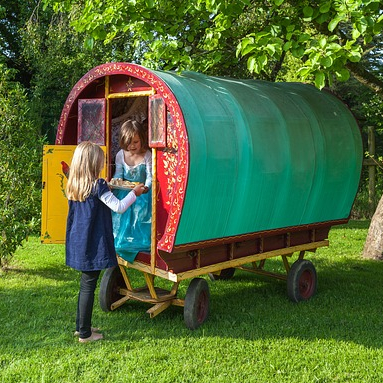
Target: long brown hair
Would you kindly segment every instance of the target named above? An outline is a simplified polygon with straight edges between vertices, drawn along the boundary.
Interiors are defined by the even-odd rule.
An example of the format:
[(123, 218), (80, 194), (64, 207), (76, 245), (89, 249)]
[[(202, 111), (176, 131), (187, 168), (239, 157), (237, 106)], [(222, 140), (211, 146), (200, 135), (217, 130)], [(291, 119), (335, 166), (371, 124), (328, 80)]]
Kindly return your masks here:
[(90, 194), (95, 182), (98, 178), (104, 166), (105, 158), (104, 152), (102, 150), (99, 146), (89, 141), (83, 141), (75, 149), (70, 168), (68, 180), (66, 188), (66, 196), (70, 200), (83, 202)]

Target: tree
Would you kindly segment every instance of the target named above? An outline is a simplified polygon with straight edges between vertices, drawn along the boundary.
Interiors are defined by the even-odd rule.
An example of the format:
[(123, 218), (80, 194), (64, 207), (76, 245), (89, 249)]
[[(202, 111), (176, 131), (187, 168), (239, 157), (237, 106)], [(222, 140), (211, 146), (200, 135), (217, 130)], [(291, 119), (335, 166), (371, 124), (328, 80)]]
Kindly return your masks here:
[(32, 121), (28, 119), (28, 102), (25, 91), (20, 83), (14, 81), (14, 72), (8, 69), (0, 63), (0, 192), (0, 209), (1, 213), (0, 226), (0, 266), (3, 266), (16, 249), (33, 230), (38, 223), (41, 201), (41, 163), (42, 141), (37, 133)]
[(42, 0), (47, 4), (53, 5), (56, 10), (71, 10), (73, 26), (79, 31), (87, 32), (89, 44), (98, 39), (108, 43), (129, 33), (137, 46), (147, 40), (149, 49), (145, 52), (143, 63), (152, 66), (156, 63), (162, 63), (164, 68), (200, 70), (206, 72), (218, 62), (223, 67), (235, 66), (245, 60), (250, 74), (270, 74), (270, 63), (274, 68), (282, 65), (287, 53), (303, 61), (298, 75), (303, 81), (314, 80), (316, 85), (320, 88), (335, 78), (346, 81), (351, 73), (379, 93), (383, 87), (380, 79), (370, 76), (359, 63), (363, 55), (374, 50), (375, 39), (381, 32), (383, 25), (382, 2), (378, 0), (354, 0), (338, 1), (320, 0), (312, 4), (306, 1), (285, 0), (263, 1), (240, 0), (236, 1), (218, 0), (124, 0), (83, 0), (82, 7), (74, 0), (62, 2), (55, 0)]
[[(92, 46), (97, 39), (107, 44), (128, 36), (136, 49), (141, 49), (143, 65), (178, 70), (188, 69), (217, 74), (226, 74), (262, 78), (274, 81), (293, 64), (297, 68), (294, 79), (313, 83), (319, 88), (333, 85), (335, 81), (347, 81), (351, 76), (373, 92), (379, 99), (383, 100), (383, 82), (380, 73), (374, 69), (374, 63), (381, 54), (383, 21), (382, 0), (320, 0), (316, 1), (278, 0), (261, 1), (256, 0), (83, 0), (80, 4), (74, 0), (59, 1), (55, 0), (43, 0), (44, 4), (52, 6), (55, 11), (70, 11), (72, 25), (79, 31), (87, 34), (87, 45)], [(375, 257), (369, 250), (368, 242), (374, 243), (376, 237), (383, 237), (383, 201), (372, 220), (370, 232), (375, 234), (368, 237), (364, 256)], [(378, 252), (383, 255), (383, 240)]]
[(28, 66), (22, 54), (22, 40), (20, 32), (40, 0), (31, 0), (27, 1), (23, 0), (0, 0), (0, 62), (4, 63), (9, 68), (17, 70), (16, 75), (18, 80), (24, 87), (28, 87), (32, 76)]
[(131, 59), (128, 41), (114, 42), (107, 46), (96, 43), (93, 50), (84, 48), (84, 34), (75, 32), (70, 26), (67, 13), (56, 14), (50, 9), (42, 10), (41, 0), (0, 0), (0, 172), (0, 266), (4, 266), (16, 249), (29, 234), (35, 233), (39, 230), (41, 207), (41, 174), (42, 146), (45, 141), (43, 137), (50, 133), (51, 142), (54, 141), (54, 131), (67, 95), (79, 78), (94, 66), (109, 60)]
[(21, 40), (21, 53), (31, 76), (29, 87), (29, 95), (31, 102), (31, 114), (39, 131), (43, 135), (47, 135), (49, 142), (55, 141), (57, 123), (67, 96), (74, 85), (82, 76), (92, 68), (107, 61), (127, 59), (131, 59), (132, 55), (129, 51), (127, 38), (124, 42), (114, 42), (106, 46), (94, 43), (93, 50), (84, 48), (85, 34), (74, 31), (70, 24), (67, 12), (56, 14), (48, 10), (43, 11), (42, 6), (37, 5), (24, 21), (23, 28), (19, 30), (18, 35)]

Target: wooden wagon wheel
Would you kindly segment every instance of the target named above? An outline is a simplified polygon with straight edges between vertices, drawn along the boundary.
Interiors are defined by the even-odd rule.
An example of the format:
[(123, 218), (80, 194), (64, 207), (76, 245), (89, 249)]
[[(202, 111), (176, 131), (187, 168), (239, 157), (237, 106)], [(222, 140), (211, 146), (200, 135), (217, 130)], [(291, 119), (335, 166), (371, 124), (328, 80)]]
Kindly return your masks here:
[(111, 305), (115, 302), (119, 300), (123, 296), (119, 293), (119, 289), (125, 285), (124, 280), (119, 267), (118, 266), (107, 269), (104, 273), (100, 283), (99, 298), (100, 305), (102, 310), (106, 312), (112, 311)]
[(289, 298), (293, 301), (296, 302), (307, 300), (311, 298), (315, 293), (317, 289), (317, 276), (316, 271), (314, 265), (309, 260), (299, 259), (294, 262), (290, 270), (287, 277), (287, 290)]
[(199, 278), (194, 278), (191, 282), (187, 290), (184, 303), (184, 320), (186, 325), (189, 329), (193, 330), (199, 327), (207, 318), (209, 311), (209, 298), (210, 296), (209, 287), (205, 279)]
[(212, 281), (219, 280), (227, 280), (231, 279), (234, 275), (235, 271), (235, 268), (228, 268), (222, 270), (217, 273), (209, 273), (209, 277)]

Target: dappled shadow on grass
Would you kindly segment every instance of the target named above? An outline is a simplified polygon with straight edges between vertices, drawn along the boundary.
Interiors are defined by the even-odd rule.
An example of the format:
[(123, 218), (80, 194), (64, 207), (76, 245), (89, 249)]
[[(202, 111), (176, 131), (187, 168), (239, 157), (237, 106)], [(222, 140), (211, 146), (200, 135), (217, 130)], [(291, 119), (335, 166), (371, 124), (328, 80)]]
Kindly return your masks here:
[(42, 264), (41, 267), (36, 268), (20, 267), (22, 266), (8, 268), (0, 273), (0, 278), (11, 277), (15, 274), (18, 274), (27, 280), (30, 278), (35, 278), (50, 279), (58, 281), (72, 281), (74, 276), (74, 271), (68, 267), (63, 265), (59, 266)]
[[(94, 323), (104, 329), (107, 338), (111, 341), (132, 341), (150, 337), (157, 339), (173, 337), (204, 337), (208, 336), (254, 340), (266, 338), (294, 338), (307, 340), (324, 339), (334, 339), (338, 341), (351, 342), (368, 347), (382, 348), (380, 343), (382, 303), (378, 287), (381, 282), (379, 274), (383, 276), (383, 264), (366, 261), (361, 262), (351, 261), (347, 270), (332, 268), (322, 269), (318, 275), (319, 280), (318, 293), (309, 301), (296, 304), (289, 301), (286, 294), (286, 285), (284, 281), (271, 280), (240, 272), (230, 281), (209, 282), (211, 310), (208, 320), (196, 331), (191, 331), (186, 328), (183, 321), (183, 309), (179, 307), (171, 307), (151, 320), (145, 311), (152, 306), (144, 303), (129, 302), (115, 312), (103, 313), (95, 301)], [(26, 286), (21, 290), (9, 290), (0, 297), (13, 307), (17, 307), (17, 315), (10, 312), (2, 317), (13, 332), (16, 327), (23, 335), (22, 343), (16, 343), (10, 337), (9, 341), (12, 347), (43, 347), (56, 340), (73, 342), (72, 335), (77, 295), (77, 280), (72, 283), (62, 283), (58, 286), (40, 287)]]
[[(107, 341), (114, 342), (142, 340), (149, 338), (160, 341), (171, 338), (195, 338), (212, 337), (250, 340), (295, 338), (299, 340), (315, 341), (319, 339), (349, 342), (373, 348), (382, 348), (381, 336), (383, 304), (380, 291), (383, 274), (383, 262), (365, 260), (358, 257), (340, 258), (322, 257), (318, 254), (308, 258), (317, 266), (318, 278), (318, 293), (309, 301), (296, 304), (289, 301), (286, 291), (286, 282), (257, 276), (239, 270), (231, 280), (212, 282), (208, 280), (211, 294), (210, 299), (211, 310), (208, 320), (198, 329), (194, 331), (187, 329), (183, 321), (183, 307), (172, 306), (151, 320), (146, 312), (152, 305), (130, 301), (114, 312), (105, 313), (100, 310), (97, 295), (95, 301), (94, 324), (102, 328)], [(28, 268), (27, 263), (0, 279), (0, 315), (3, 320), (1, 343), (21, 352), (27, 349), (57, 344), (72, 344), (78, 288), (79, 273), (63, 265), (58, 259)], [(181, 283), (180, 295), (184, 294), (189, 281)], [(16, 278), (20, 279), (17, 285), (6, 282)]]
[(76, 271), (64, 265), (50, 265), (42, 264), (41, 267), (37, 267), (29, 268), (24, 266), (9, 268), (1, 272), (0, 278), (15, 278), (20, 277), (26, 280), (31, 279), (36, 279), (36, 278), (49, 280), (62, 281), (71, 281)]

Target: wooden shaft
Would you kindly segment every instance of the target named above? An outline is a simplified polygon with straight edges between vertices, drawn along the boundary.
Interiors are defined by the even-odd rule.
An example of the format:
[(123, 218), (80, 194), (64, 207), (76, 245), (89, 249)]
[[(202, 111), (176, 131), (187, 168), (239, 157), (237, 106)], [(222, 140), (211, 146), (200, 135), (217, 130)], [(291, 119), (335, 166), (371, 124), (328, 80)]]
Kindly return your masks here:
[[(106, 157), (106, 163), (107, 165), (111, 163), (110, 154), (111, 153), (110, 146), (110, 128), (111, 130), (110, 121), (110, 103), (108, 99), (109, 91), (109, 76), (105, 76), (105, 97), (106, 101), (105, 132)], [(110, 165), (108, 166), (107, 167), (107, 177), (109, 180), (112, 176), (111, 171), (111, 165)]]
[(151, 273), (154, 274), (155, 272), (156, 248), (156, 218), (157, 214), (156, 213), (157, 191), (157, 165), (156, 161), (157, 157), (157, 152), (156, 148), (153, 148), (152, 151), (152, 204), (152, 215), (151, 238), (151, 262), (150, 260), (151, 268)]

